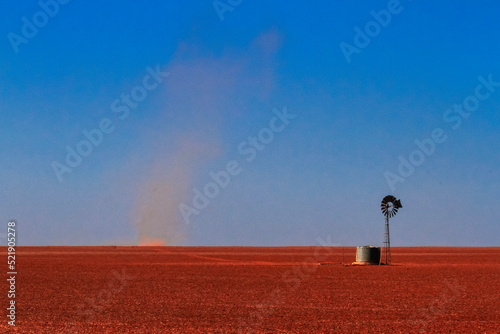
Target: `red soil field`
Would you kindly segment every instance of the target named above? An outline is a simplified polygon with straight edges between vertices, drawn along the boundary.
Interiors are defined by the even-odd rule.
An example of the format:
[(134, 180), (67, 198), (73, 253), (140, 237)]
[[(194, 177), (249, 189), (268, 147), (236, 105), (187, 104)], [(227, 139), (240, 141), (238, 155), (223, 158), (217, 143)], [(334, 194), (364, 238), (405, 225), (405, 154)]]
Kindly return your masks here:
[[(8, 285), (4, 279), (1, 302), (4, 313), (0, 331), (7, 333), (386, 333), (500, 333), (500, 248), (458, 248), (442, 247), (392, 248), (392, 266), (349, 266), (355, 259), (355, 247), (130, 247), (18, 247), (16, 257), (17, 268), (16, 295), (16, 327), (8, 326), (6, 316)], [(7, 250), (3, 246), (2, 251), (7, 259)]]

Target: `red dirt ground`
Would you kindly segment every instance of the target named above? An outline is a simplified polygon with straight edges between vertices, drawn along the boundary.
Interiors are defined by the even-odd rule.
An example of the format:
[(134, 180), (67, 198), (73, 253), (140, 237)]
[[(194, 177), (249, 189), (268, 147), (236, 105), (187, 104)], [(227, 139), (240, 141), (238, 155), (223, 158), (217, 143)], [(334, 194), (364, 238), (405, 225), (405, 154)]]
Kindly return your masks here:
[[(1, 301), (4, 314), (0, 331), (13, 333), (299, 333), (500, 333), (500, 248), (392, 248), (392, 266), (344, 266), (355, 260), (355, 247), (294, 247), (272, 248), (250, 247), (17, 247), (16, 328), (8, 325), (6, 315), (8, 285), (4, 281)], [(1, 249), (6, 258), (6, 247)]]

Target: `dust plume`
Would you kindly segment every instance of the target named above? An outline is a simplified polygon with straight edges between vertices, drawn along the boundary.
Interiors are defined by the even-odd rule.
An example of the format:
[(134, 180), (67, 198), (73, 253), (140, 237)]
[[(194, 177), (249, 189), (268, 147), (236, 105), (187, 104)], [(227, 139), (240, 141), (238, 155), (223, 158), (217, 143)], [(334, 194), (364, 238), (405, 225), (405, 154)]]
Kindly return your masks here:
[(191, 188), (193, 174), (200, 162), (215, 151), (209, 144), (202, 144), (184, 139), (175, 153), (166, 158), (155, 160), (147, 179), (141, 186), (137, 200), (136, 224), (139, 234), (138, 245), (143, 246), (179, 245), (186, 237), (185, 232), (185, 226), (178, 212), (178, 204), (186, 198)]
[(179, 203), (190, 200), (194, 179), (207, 173), (205, 165), (223, 153), (222, 136), (226, 123), (237, 120), (253, 98), (266, 99), (274, 84), (271, 61), (280, 43), (278, 33), (274, 31), (257, 37), (245, 50), (238, 52), (227, 52), (219, 57), (200, 55), (197, 49), (181, 44), (166, 70), (171, 74), (162, 88), (165, 102), (159, 120), (144, 132), (150, 137), (148, 148), (152, 148), (151, 161), (144, 168), (147, 177), (139, 188), (133, 217), (138, 233), (138, 245), (180, 245), (186, 238), (186, 227), (178, 210)]

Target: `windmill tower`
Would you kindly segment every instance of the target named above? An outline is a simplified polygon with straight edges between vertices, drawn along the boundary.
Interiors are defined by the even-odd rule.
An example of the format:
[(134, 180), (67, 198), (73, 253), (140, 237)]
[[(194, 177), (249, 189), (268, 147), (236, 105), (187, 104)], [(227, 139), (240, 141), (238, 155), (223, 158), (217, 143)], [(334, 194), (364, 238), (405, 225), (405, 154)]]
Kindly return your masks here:
[(385, 264), (390, 266), (391, 262), (390, 238), (389, 227), (389, 219), (396, 215), (399, 208), (402, 208), (401, 202), (391, 195), (386, 195), (383, 199), (381, 203), (381, 210), (385, 217), (385, 227), (384, 248)]

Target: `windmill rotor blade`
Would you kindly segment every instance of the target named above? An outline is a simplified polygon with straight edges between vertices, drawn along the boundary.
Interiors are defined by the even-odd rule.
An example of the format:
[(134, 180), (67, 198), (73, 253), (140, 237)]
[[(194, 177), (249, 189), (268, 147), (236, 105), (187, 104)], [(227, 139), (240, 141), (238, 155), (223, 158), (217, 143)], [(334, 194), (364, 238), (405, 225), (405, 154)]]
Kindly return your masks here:
[(388, 195), (383, 198), (383, 199), (381, 203), (381, 210), (384, 215), (389, 218), (395, 216), (398, 211), (399, 208), (402, 208), (401, 201), (397, 199), (392, 195)]

